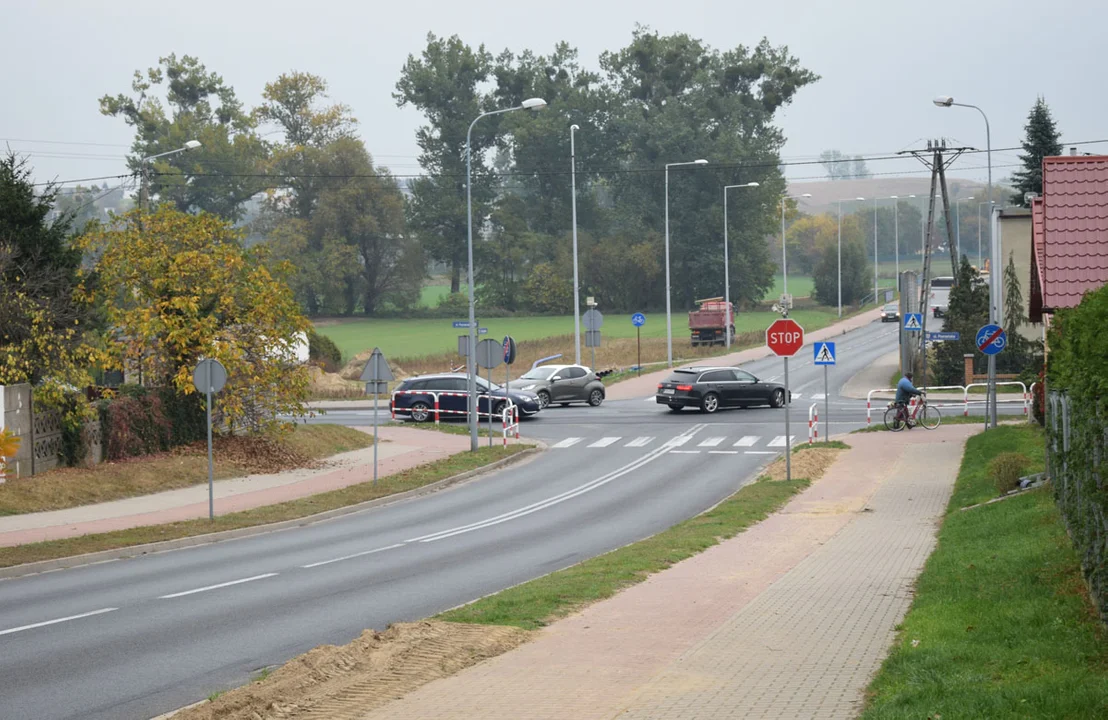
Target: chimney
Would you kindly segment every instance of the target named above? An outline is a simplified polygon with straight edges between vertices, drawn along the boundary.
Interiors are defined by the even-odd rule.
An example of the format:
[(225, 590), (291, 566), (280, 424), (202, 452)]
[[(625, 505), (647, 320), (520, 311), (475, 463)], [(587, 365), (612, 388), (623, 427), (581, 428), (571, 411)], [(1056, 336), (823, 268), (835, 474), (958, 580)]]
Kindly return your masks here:
[(1077, 156), (1078, 152), (1076, 147), (1075, 146), (1070, 148), (1070, 155), (1073, 156)]

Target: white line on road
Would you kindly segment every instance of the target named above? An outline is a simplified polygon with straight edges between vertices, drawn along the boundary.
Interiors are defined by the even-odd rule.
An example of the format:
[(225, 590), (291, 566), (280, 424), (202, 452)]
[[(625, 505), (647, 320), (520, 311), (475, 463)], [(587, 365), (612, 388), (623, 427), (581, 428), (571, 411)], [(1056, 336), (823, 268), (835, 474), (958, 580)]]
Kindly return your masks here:
[(260, 575), (236, 580), (209, 586), (198, 588), (177, 593), (159, 596), (159, 599), (170, 599), (208, 591), (250, 582), (271, 577), (278, 575), (278, 573), (267, 573)]
[(0, 636), (11, 634), (27, 630), (83, 618), (102, 614), (118, 610), (118, 608), (104, 608), (97, 610), (80, 614), (12, 628), (0, 631)]
[(698, 447), (714, 447), (720, 445), (727, 438), (723, 437), (712, 437), (706, 439), (699, 443)]
[(653, 441), (654, 437), (642, 436), (637, 437), (625, 445), (625, 447), (643, 447)]
[(711, 450), (708, 454), (716, 454), (735, 455), (739, 454), (739, 451), (727, 450)]
[[(767, 444), (770, 447), (785, 447), (786, 443), (786, 436), (777, 436)], [(789, 436), (790, 443), (795, 441), (795, 436)]]
[(606, 447), (615, 443), (622, 439), (621, 437), (604, 437), (589, 445), (588, 447), (593, 448), (601, 448)]
[(672, 438), (664, 443), (663, 447), (679, 447), (683, 445), (688, 442), (691, 438), (691, 436), (682, 435)]
[(671, 452), (674, 454), (698, 454), (701, 452), (698, 450), (672, 450)]
[(752, 447), (761, 439), (760, 436), (744, 436), (734, 444), (734, 447)]
[(811, 399), (816, 400), (822, 400), (826, 399), (826, 395), (823, 393), (812, 394)]
[(745, 451), (744, 455), (745, 454), (760, 455), (775, 455), (779, 453), (772, 451)]
[(580, 442), (583, 438), (575, 437), (570, 437), (558, 442), (551, 446), (553, 448), (567, 448)]
[(308, 569), (326, 565), (333, 563), (365, 556), (404, 546), (406, 543), (399, 543), (388, 546), (331, 559), (301, 566), (303, 569)]

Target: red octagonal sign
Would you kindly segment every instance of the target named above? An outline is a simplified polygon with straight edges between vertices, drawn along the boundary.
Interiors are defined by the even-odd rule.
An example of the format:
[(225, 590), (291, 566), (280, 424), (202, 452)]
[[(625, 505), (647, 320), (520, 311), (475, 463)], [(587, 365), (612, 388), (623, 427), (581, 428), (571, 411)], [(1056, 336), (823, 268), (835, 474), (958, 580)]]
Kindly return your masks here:
[(773, 322), (766, 331), (766, 345), (778, 356), (794, 356), (804, 344), (804, 330), (795, 320), (784, 318)]

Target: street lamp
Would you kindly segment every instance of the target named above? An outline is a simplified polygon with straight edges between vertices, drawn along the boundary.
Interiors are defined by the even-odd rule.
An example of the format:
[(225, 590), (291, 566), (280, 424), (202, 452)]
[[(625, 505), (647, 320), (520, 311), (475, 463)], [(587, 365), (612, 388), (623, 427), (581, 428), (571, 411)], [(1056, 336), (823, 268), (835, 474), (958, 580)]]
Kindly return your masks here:
[(580, 327), (579, 295), (580, 291), (578, 273), (578, 249), (575, 177), (575, 147), (574, 132), (580, 129), (578, 125), (574, 124), (570, 126), (571, 144), (571, 180), (572, 234), (573, 272), (574, 294), (574, 313), (575, 363), (580, 366), (581, 360)]
[(781, 200), (781, 221), (782, 243), (782, 261), (783, 283), (783, 295), (788, 295), (787, 288), (787, 269), (786, 246), (785, 219), (785, 203), (787, 199), (811, 198), (813, 196), (809, 193), (805, 193), (798, 196), (783, 196)]
[(169, 151), (145, 157), (140, 160), (141, 183), (140, 196), (140, 205), (144, 211), (148, 211), (149, 199), (148, 176), (148, 162), (155, 159), (169, 156), (193, 150), (201, 147), (202, 143), (197, 140), (189, 140), (182, 147)]
[(981, 218), (981, 209), (985, 204), (992, 205), (996, 202), (990, 199), (989, 201), (981, 202), (977, 203), (978, 207), (978, 222), (977, 233), (978, 255), (978, 262), (977, 266), (979, 274), (983, 266), (983, 259), (981, 237), (981, 229), (982, 225)]
[[(1001, 276), (997, 268), (997, 250), (994, 246), (994, 237), (992, 231), (992, 211), (990, 215), (989, 235), (990, 253), (993, 260), (990, 267), (990, 321), (995, 324), (999, 324), (999, 312), (998, 303), (1002, 294), (1000, 286)], [(974, 105), (955, 102), (953, 96), (941, 96), (933, 100), (935, 106), (948, 108), (954, 106), (970, 108), (978, 111), (984, 120), (986, 132), (988, 179), (987, 198), (992, 199), (991, 133), (988, 117), (981, 108)], [(996, 362), (995, 355), (990, 355), (988, 361), (988, 382), (989, 398), (991, 402), (989, 410), (989, 425), (995, 428), (997, 424), (996, 391)]]
[(751, 188), (759, 187), (759, 182), (748, 182), (750, 183), (735, 185), (729, 185), (724, 187), (724, 254), (725, 306), (727, 307), (728, 317), (727, 323), (725, 329), (725, 347), (730, 348), (731, 342), (731, 325), (732, 321), (730, 307), (729, 284), (729, 262), (728, 239), (728, 216), (727, 193), (729, 189), (746, 187)]
[[(841, 265), (841, 243), (842, 237), (841, 233), (842, 205), (843, 202), (850, 202), (850, 200), (839, 200), (838, 203), (838, 316), (842, 318), (842, 298)], [(865, 198), (861, 197), (857, 197), (853, 200), (864, 202)]]
[[(957, 250), (959, 264), (962, 256), (960, 240), (960, 202), (956, 198), (955, 203), (955, 209), (956, 219), (955, 223), (956, 239), (955, 243)], [(970, 196), (964, 199), (970, 201), (975, 200), (974, 196)]]
[(667, 367), (673, 367), (672, 346), (672, 323), (671, 314), (669, 240), (668, 174), (671, 167), (694, 165), (707, 165), (708, 161), (704, 158), (691, 161), (665, 164), (665, 269), (666, 303), (667, 351)]
[[(467, 272), (469, 316), (469, 332), (467, 358), (468, 417), (471, 440), (471, 451), (478, 450), (478, 434), (475, 362), (477, 329), (476, 325), (473, 262), (473, 233), (471, 187), (471, 137), (472, 129), (481, 118), (522, 109), (538, 110), (546, 106), (546, 100), (539, 98), (531, 98), (523, 101), (519, 106), (483, 113), (472, 121), (467, 131), (466, 144), (467, 178), (466, 186), (467, 206), (467, 235), (468, 267)], [(493, 410), (491, 396), (489, 402), (489, 413)]]

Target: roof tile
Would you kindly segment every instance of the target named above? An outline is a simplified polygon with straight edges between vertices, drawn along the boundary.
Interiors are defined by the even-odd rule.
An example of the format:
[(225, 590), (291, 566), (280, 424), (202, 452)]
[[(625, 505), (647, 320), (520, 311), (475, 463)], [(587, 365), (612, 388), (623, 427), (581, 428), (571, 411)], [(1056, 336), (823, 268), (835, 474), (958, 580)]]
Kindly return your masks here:
[(1043, 197), (1032, 202), (1033, 243), (1039, 279), (1042, 286), (1042, 307), (1052, 309), (1072, 307), (1079, 303), (1084, 293), (1108, 283), (1108, 156), (1064, 156), (1045, 158), (1043, 164)]

